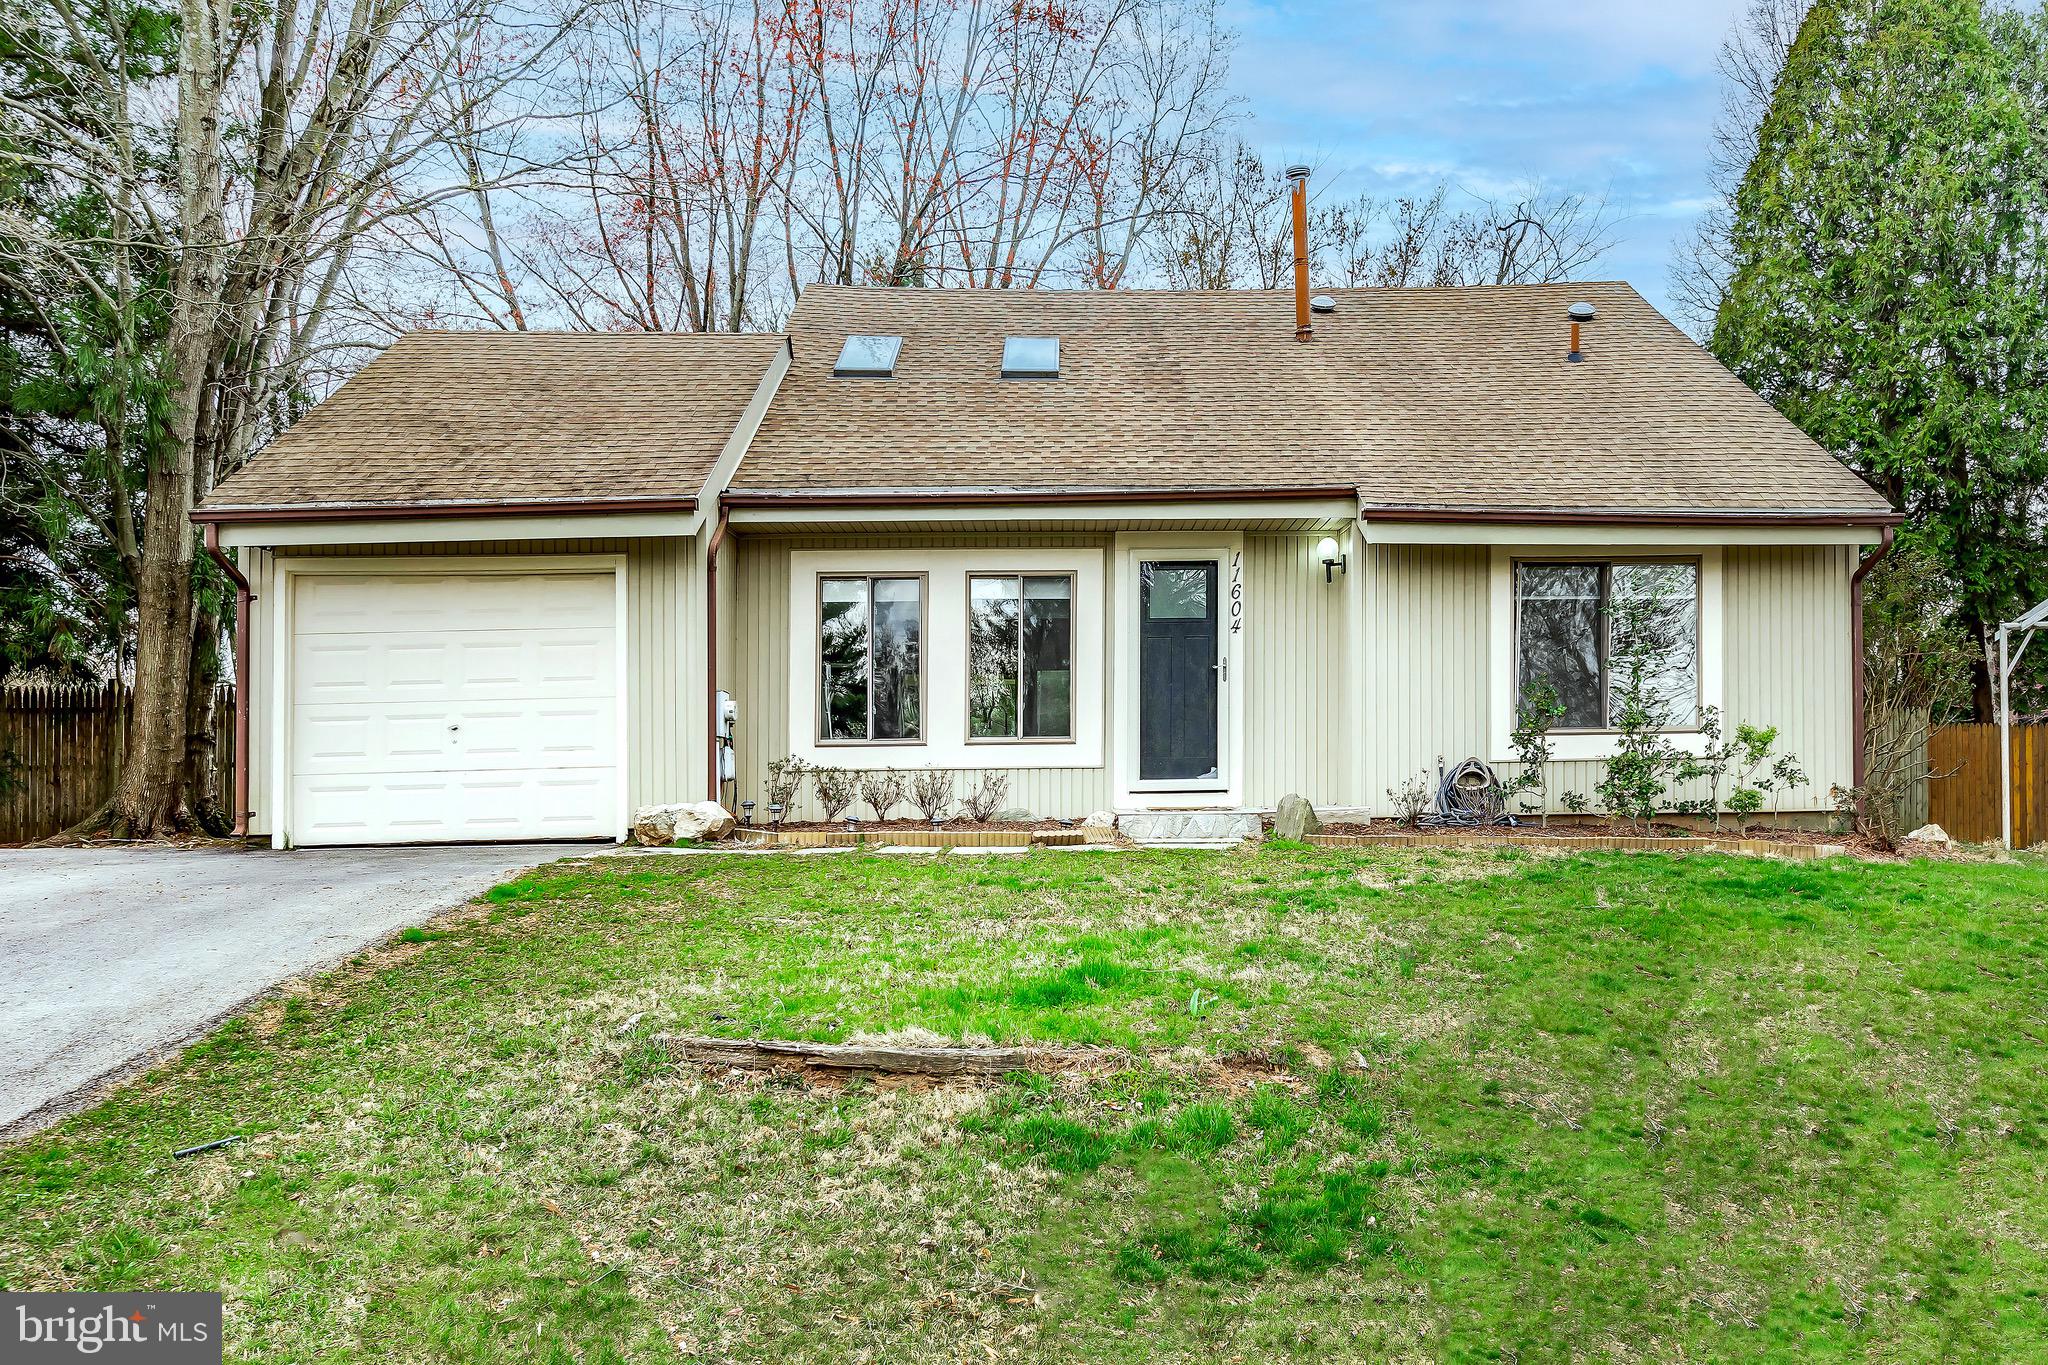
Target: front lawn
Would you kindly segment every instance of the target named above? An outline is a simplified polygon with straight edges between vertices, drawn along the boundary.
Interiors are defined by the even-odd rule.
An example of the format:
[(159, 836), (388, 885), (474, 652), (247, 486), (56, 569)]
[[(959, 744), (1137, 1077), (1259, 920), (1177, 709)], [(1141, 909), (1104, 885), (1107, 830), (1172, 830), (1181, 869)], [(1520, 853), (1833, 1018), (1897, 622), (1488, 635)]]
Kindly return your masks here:
[[(231, 1359), (434, 1361), (1176, 1359), (2018, 1359), (2048, 1356), (2048, 867), (1646, 856), (1541, 857), (1519, 849), (1355, 853), (1269, 848), (1255, 853), (1033, 853), (1025, 857), (669, 857), (561, 863), (242, 1019), (106, 1104), (0, 1154), (0, 1283), (9, 1289), (222, 1288)], [(670, 1062), (657, 1033), (840, 1040), (883, 1035), (1087, 1044), (1128, 1050), (1128, 1062), (1083, 1075), (916, 1087), (718, 1072)], [(231, 1133), (241, 1143), (182, 1161), (171, 1150)]]

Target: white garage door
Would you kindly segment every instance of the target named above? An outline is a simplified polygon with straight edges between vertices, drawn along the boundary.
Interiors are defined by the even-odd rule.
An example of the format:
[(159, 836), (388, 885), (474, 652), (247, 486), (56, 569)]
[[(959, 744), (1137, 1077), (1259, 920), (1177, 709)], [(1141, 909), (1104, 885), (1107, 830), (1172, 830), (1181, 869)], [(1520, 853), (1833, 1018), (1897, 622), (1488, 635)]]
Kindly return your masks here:
[(608, 573), (307, 574), (294, 577), (289, 760), (292, 841), (304, 845), (615, 836), (620, 829), (614, 575)]

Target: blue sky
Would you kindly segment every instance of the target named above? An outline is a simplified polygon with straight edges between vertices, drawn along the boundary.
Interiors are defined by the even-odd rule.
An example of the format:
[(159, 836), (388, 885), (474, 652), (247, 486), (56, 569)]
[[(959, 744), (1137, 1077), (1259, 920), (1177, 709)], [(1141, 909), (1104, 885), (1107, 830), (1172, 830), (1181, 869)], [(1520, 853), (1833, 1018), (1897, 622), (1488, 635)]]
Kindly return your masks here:
[(1239, 35), (1232, 80), (1251, 117), (1245, 136), (1272, 161), (1305, 160), (1317, 166), (1317, 197), (1424, 191), (1441, 180), (1480, 194), (1506, 192), (1535, 176), (1554, 187), (1607, 195), (1618, 222), (1616, 245), (1593, 273), (1628, 280), (1667, 313), (1671, 244), (1684, 236), (1707, 199), (1706, 152), (1719, 89), (1714, 66), (1718, 47), (1742, 7), (1742, 0), (1459, 0), (1356, 4), (1226, 0), (1226, 19)]

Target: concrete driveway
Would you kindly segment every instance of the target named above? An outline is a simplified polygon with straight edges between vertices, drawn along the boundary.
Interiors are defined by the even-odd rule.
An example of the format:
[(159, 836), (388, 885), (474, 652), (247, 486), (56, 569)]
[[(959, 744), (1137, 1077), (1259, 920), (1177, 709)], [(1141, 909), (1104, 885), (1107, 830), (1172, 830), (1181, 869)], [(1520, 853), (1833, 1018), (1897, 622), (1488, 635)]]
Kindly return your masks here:
[(419, 924), (538, 863), (603, 851), (604, 845), (495, 845), (462, 847), (293, 850), (62, 849), (0, 850), (0, 1136), (17, 1135), (62, 1115), (96, 1082), (152, 1065), (254, 996), (288, 978), (327, 966), (404, 927)]

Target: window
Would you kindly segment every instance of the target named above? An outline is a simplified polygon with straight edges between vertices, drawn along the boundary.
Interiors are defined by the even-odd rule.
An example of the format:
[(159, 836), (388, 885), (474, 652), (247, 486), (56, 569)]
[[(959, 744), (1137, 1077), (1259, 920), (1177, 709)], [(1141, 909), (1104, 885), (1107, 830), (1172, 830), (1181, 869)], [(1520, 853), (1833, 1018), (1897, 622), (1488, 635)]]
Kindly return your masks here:
[(1564, 710), (1556, 729), (1593, 730), (1614, 728), (1621, 712), (1626, 685), (1625, 660), (1640, 656), (1644, 698), (1660, 728), (1679, 731), (1696, 727), (1699, 713), (1699, 566), (1693, 562), (1522, 562), (1515, 565), (1516, 631), (1516, 698), (1539, 680), (1550, 682)]
[(835, 377), (869, 377), (888, 378), (893, 376), (902, 338), (898, 336), (866, 335), (848, 335), (833, 369)]
[(969, 740), (1072, 739), (1073, 619), (1073, 579), (1067, 575), (970, 575), (968, 611), (968, 700)]
[(1012, 336), (1005, 339), (1002, 361), (1002, 377), (1007, 378), (1057, 378), (1059, 374), (1059, 339), (1055, 336)]
[(921, 741), (922, 579), (917, 577), (831, 577), (820, 579), (820, 738), (822, 742), (914, 742)]

